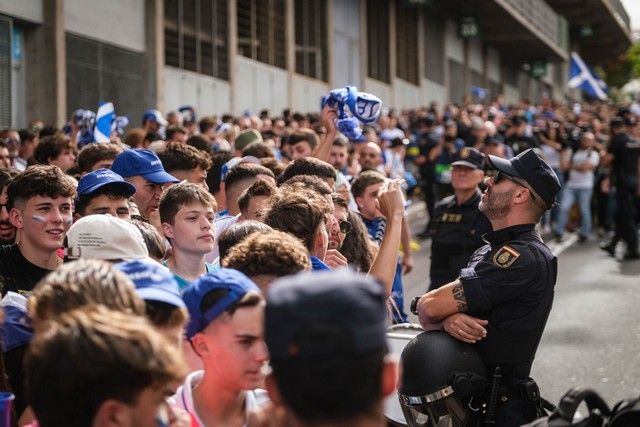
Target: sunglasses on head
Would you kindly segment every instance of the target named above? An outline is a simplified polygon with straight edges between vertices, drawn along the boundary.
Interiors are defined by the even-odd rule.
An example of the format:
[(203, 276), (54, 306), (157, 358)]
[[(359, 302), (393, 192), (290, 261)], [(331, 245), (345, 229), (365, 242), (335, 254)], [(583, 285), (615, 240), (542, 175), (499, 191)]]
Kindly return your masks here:
[(343, 234), (347, 234), (351, 231), (352, 227), (351, 223), (345, 220), (339, 220), (339, 224), (340, 232)]
[(523, 181), (518, 178), (509, 175), (501, 171), (498, 171), (494, 178), (494, 184), (497, 184), (506, 179), (520, 186), (528, 189), (532, 199), (536, 201), (536, 196), (530, 186)]

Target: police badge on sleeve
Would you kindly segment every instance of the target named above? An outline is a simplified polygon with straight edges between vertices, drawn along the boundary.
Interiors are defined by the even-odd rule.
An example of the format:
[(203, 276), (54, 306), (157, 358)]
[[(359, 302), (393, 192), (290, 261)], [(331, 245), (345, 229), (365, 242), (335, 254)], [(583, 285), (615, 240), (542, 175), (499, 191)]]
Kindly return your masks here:
[(496, 265), (502, 268), (506, 268), (512, 265), (520, 255), (520, 253), (511, 247), (507, 245), (505, 245), (495, 253), (491, 261)]

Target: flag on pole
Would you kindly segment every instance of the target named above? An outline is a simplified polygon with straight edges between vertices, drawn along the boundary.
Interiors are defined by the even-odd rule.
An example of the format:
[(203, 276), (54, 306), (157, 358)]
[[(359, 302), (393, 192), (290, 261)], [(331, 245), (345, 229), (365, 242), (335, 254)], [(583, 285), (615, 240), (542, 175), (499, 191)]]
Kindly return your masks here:
[(106, 143), (110, 142), (110, 137), (112, 128), (112, 124), (115, 118), (114, 105), (110, 102), (101, 102), (96, 115), (96, 122), (94, 130), (94, 138), (96, 143)]
[(570, 79), (567, 86), (572, 89), (579, 88), (591, 96), (602, 100), (606, 100), (608, 87), (604, 81), (598, 77), (596, 73), (591, 68), (586, 65), (582, 59), (576, 52), (571, 52), (570, 75)]

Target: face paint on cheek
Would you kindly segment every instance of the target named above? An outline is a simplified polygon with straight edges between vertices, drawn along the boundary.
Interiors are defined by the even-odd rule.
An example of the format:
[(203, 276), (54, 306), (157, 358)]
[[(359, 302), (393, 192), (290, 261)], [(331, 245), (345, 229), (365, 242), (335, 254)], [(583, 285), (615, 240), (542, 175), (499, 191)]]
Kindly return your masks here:
[(46, 222), (46, 219), (44, 217), (37, 215), (32, 215), (32, 219), (40, 222)]

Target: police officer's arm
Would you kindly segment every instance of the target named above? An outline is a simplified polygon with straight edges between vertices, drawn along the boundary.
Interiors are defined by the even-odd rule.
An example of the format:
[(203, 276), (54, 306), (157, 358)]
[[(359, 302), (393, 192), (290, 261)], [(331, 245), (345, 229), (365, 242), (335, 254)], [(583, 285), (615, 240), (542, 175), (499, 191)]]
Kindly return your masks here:
[(441, 322), (452, 314), (466, 312), (468, 308), (463, 286), (459, 279), (453, 282), (431, 291), (423, 295), (418, 302), (417, 306), (418, 316), (420, 323), (426, 329), (433, 329), (433, 326)]

